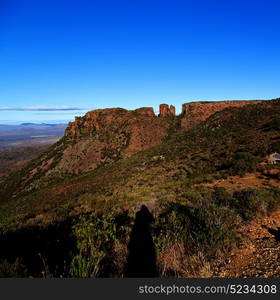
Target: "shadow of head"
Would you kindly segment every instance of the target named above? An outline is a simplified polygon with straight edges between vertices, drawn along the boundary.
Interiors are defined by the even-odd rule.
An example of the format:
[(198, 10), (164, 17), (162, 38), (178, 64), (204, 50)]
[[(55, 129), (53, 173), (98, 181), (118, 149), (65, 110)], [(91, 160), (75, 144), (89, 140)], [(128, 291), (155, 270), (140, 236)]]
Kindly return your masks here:
[(150, 212), (148, 208), (144, 205), (142, 205), (140, 210), (136, 213), (135, 223), (134, 227), (136, 226), (143, 227), (140, 229), (145, 229), (145, 227), (149, 227), (152, 222), (154, 222), (154, 218), (152, 214)]
[(150, 225), (154, 220), (153, 216), (145, 205), (142, 205), (141, 209), (136, 213), (135, 222), (130, 236), (130, 240), (128, 246), (128, 254), (126, 270), (125, 275), (127, 277), (156, 277), (156, 255), (155, 248), (152, 237), (150, 231)]

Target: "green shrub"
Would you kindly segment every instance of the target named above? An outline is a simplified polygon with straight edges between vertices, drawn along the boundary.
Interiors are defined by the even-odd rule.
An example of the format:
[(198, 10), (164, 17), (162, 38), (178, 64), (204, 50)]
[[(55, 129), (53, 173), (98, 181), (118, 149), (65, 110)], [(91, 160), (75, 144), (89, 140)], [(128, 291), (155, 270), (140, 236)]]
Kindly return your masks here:
[(255, 190), (249, 189), (240, 191), (236, 191), (233, 196), (233, 200), (230, 205), (235, 208), (240, 215), (246, 220), (250, 220), (259, 215), (266, 214), (272, 211), (279, 203), (280, 195), (280, 191), (277, 187), (272, 189), (267, 189)]
[(232, 201), (232, 195), (229, 191), (222, 187), (215, 187), (212, 193), (212, 197), (214, 201), (217, 205), (230, 206)]
[(235, 229), (239, 220), (237, 214), (231, 208), (222, 206), (220, 207), (207, 200), (208, 201), (201, 201), (197, 206), (175, 202), (170, 202), (166, 204), (158, 218), (154, 228), (155, 243), (159, 253), (165, 247), (176, 242), (182, 242), (189, 253), (194, 254), (201, 251), (208, 255), (212, 255), (219, 247), (226, 246), (235, 239)]
[(111, 213), (95, 216), (81, 216), (77, 222), (73, 227), (73, 233), (77, 240), (77, 245), (78, 253), (73, 257), (70, 268), (70, 275), (73, 277), (82, 277), (80, 278), (97, 277), (99, 276), (104, 262), (108, 261), (109, 258), (112, 253), (115, 244), (121, 242), (125, 242), (128, 235), (130, 220), (126, 211), (119, 213)]
[(219, 247), (225, 247), (231, 243), (235, 238), (235, 231), (238, 221), (238, 217), (234, 211), (227, 207), (219, 206), (221, 207), (211, 204), (210, 205), (197, 208), (193, 208), (189, 210), (189, 217), (191, 220), (190, 233), (190, 237), (192, 241), (192, 248), (196, 251), (200, 251), (212, 255)]
[(77, 239), (78, 254), (73, 258), (70, 269), (70, 275), (74, 277), (96, 277), (99, 275), (100, 265), (101, 262), (104, 258), (112, 245), (116, 240), (116, 226), (113, 221), (113, 215), (108, 215), (106, 216), (102, 216), (91, 219), (86, 219), (84, 216), (80, 217), (79, 222), (73, 227), (75, 235)]
[(170, 244), (181, 240), (185, 243), (189, 234), (189, 226), (190, 221), (187, 217), (186, 210), (186, 206), (176, 202), (170, 202), (163, 205), (163, 210), (161, 214), (156, 219), (153, 229), (153, 235), (156, 248), (158, 252), (161, 252), (164, 248)]
[(237, 175), (244, 176), (246, 172), (254, 172), (257, 170), (258, 164), (258, 159), (252, 154), (248, 152), (237, 152), (232, 162), (230, 170), (231, 175)]

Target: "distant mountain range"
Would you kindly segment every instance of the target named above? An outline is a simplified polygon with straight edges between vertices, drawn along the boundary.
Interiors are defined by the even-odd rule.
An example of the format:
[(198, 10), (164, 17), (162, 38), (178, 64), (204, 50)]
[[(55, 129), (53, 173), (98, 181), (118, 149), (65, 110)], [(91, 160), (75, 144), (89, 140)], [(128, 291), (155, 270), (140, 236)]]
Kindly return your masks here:
[(58, 126), (63, 124), (58, 124), (42, 123), (22, 123), (19, 125), (24, 126), (49, 126), (53, 127)]

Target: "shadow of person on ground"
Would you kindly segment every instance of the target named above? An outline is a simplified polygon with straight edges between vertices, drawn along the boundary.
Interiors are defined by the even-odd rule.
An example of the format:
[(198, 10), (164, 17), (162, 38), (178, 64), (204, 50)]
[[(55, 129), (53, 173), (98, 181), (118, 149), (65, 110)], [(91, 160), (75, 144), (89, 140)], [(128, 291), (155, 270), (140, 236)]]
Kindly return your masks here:
[(126, 269), (125, 273), (125, 277), (140, 277), (138, 278), (157, 277), (156, 264), (156, 253), (155, 248), (152, 237), (150, 231), (150, 225), (154, 220), (153, 216), (144, 204), (141, 208), (136, 214), (135, 222), (130, 236), (130, 241), (128, 245), (128, 255)]

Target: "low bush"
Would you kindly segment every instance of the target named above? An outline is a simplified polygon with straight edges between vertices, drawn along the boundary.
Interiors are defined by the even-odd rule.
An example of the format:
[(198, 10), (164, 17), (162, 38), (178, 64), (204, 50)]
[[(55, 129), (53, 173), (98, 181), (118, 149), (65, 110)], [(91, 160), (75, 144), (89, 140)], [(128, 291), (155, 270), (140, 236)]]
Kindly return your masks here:
[(257, 170), (258, 164), (259, 161), (257, 157), (252, 154), (248, 152), (237, 152), (233, 159), (232, 164), (231, 162), (230, 173), (231, 175), (235, 175), (244, 176), (246, 172), (254, 172)]
[[(240, 225), (242, 221), (248, 221), (255, 217), (269, 213), (275, 209), (280, 202), (280, 189), (276, 188), (265, 189), (245, 190), (231, 192), (223, 188), (218, 187), (213, 189), (201, 188), (191, 189), (182, 194), (180, 200), (167, 202), (161, 204), (161, 212), (157, 218), (153, 228), (153, 236), (158, 254), (161, 259), (159, 269), (162, 270), (162, 276), (168, 276), (171, 274), (178, 274), (173, 276), (196, 276), (201, 270), (196, 266), (192, 264), (196, 256), (202, 256), (204, 264), (209, 264), (212, 258), (219, 252), (229, 249), (239, 238), (237, 234), (237, 229)], [(173, 253), (171, 258), (169, 253)]]
[(233, 195), (233, 201), (229, 204), (235, 208), (240, 215), (246, 220), (250, 220), (257, 216), (266, 214), (270, 212), (279, 204), (280, 196), (280, 190), (275, 188), (269, 189), (255, 190), (249, 189), (240, 191), (236, 191)]
[(157, 248), (159, 252), (172, 243), (183, 242), (187, 252), (192, 254), (192, 255), (198, 252), (202, 252), (210, 256), (220, 247), (225, 247), (235, 240), (235, 229), (239, 222), (236, 212), (228, 207), (215, 205), (215, 204), (209, 201), (208, 203), (201, 201), (198, 205), (186, 204), (178, 202), (172, 202), (165, 204), (162, 213), (160, 214), (154, 227), (154, 234)]
[(17, 258), (15, 261), (11, 262), (6, 259), (2, 260), (0, 260), (0, 278), (6, 278), (11, 277), (15, 278), (26, 277), (27, 275), (27, 271), (26, 266), (25, 266), (20, 258)]
[(111, 213), (94, 216), (81, 216), (77, 222), (73, 227), (73, 233), (77, 240), (77, 245), (78, 253), (73, 257), (70, 268), (70, 276), (75, 277), (87, 278), (90, 277), (97, 277), (102, 275), (102, 269), (106, 269), (109, 273), (108, 267), (112, 262), (113, 258), (112, 255), (115, 245), (121, 241), (125, 240), (128, 234), (128, 225), (130, 221), (126, 211), (118, 214)]

